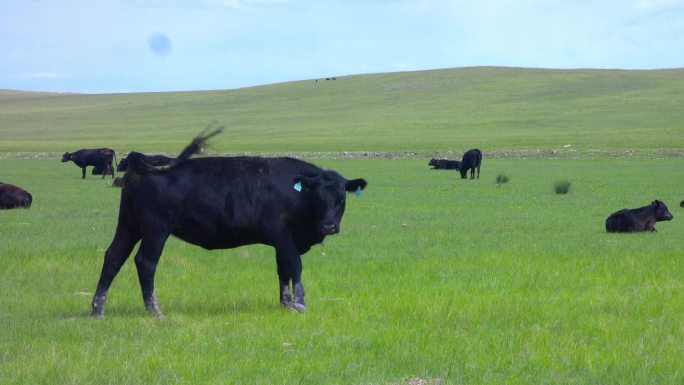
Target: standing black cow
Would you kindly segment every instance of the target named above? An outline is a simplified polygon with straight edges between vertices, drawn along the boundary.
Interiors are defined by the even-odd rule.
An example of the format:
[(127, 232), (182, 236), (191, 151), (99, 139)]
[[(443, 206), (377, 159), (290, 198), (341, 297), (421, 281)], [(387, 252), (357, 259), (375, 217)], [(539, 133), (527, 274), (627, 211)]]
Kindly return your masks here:
[(161, 315), (154, 291), (155, 270), (167, 238), (171, 235), (206, 249), (223, 249), (252, 244), (262, 244), (274, 246), (280, 285), (280, 303), (301, 312), (305, 310), (304, 289), (301, 279), (302, 267), (301, 256), (315, 244), (321, 243), (326, 236), (338, 233), (346, 202), (346, 192), (360, 192), (368, 183), (363, 179), (347, 180), (336, 172), (321, 169), (311, 164), (291, 158), (231, 157), (212, 157), (188, 159), (191, 155), (200, 151), (203, 144), (211, 135), (197, 137), (177, 158), (165, 165), (157, 166), (150, 164), (148, 156), (134, 152), (129, 155), (120, 202), (118, 225), (112, 242), (105, 254), (104, 263), (92, 304), (92, 315), (103, 316), (108, 289), (137, 242), (141, 241), (135, 260), (145, 306), (150, 313)]
[(461, 179), (466, 179), (468, 170), (470, 170), (470, 179), (474, 179), (475, 173), (476, 168), (477, 170), (477, 177), (479, 180), (480, 173), (480, 169), (482, 158), (482, 152), (478, 149), (471, 149), (466, 152), (463, 156), (461, 164), (459, 169), (461, 174)]
[(445, 159), (437, 159), (433, 158), (429, 161), (428, 165), (434, 167), (431, 169), (438, 170), (459, 170), (462, 162)]
[(650, 231), (655, 232), (656, 230), (654, 226), (657, 221), (669, 221), (674, 218), (664, 203), (658, 200), (654, 200), (650, 205), (635, 209), (624, 209), (611, 214), (606, 220), (605, 224), (607, 232), (616, 232), (625, 233)]
[(20, 207), (29, 208), (32, 203), (32, 195), (23, 189), (14, 185), (0, 182), (0, 209), (10, 209)]
[(106, 148), (101, 148), (99, 149), (82, 149), (72, 153), (67, 152), (63, 155), (62, 162), (73, 161), (76, 165), (82, 169), (82, 179), (85, 179), (87, 166), (93, 166), (97, 167), (102, 171), (102, 179), (107, 175), (112, 175), (112, 179), (114, 176), (114, 168), (115, 154), (113, 150)]
[[(148, 165), (155, 166), (161, 166), (169, 164), (174, 159), (163, 155), (147, 155), (146, 157)], [(128, 167), (128, 160), (125, 156), (117, 165), (117, 171), (121, 172), (125, 172)]]

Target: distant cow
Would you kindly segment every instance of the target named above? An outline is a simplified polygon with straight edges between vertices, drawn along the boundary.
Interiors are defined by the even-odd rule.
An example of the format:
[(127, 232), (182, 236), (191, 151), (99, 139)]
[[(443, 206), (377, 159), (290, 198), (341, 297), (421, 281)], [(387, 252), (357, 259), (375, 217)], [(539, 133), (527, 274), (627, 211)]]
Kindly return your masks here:
[(103, 169), (99, 166), (94, 166), (91, 172), (92, 175), (113, 175), (113, 169)]
[(657, 221), (669, 221), (674, 218), (664, 203), (658, 200), (654, 200), (650, 205), (636, 209), (624, 209), (611, 214), (606, 220), (605, 224), (607, 232), (618, 232), (622, 233), (641, 232), (648, 231), (655, 232), (656, 230), (654, 226)]
[(445, 159), (436, 159), (432, 158), (429, 162), (428, 165), (433, 167), (432, 170), (459, 170), (461, 163), (462, 162)]
[(477, 177), (479, 180), (480, 173), (480, 169), (482, 158), (482, 152), (478, 149), (471, 149), (466, 152), (463, 156), (461, 164), (459, 169), (461, 174), (461, 179), (466, 179), (468, 170), (470, 170), (470, 179), (475, 179), (475, 171), (477, 168)]
[[(148, 165), (155, 166), (161, 166), (169, 164), (174, 159), (163, 155), (147, 155), (146, 157)], [(125, 156), (119, 163), (117, 167), (117, 171), (121, 172), (125, 172), (128, 167), (128, 160)]]
[(29, 208), (32, 203), (32, 195), (26, 191), (19, 187), (13, 185), (0, 182), (0, 209), (10, 209), (20, 207)]
[(684, 201), (683, 199), (680, 203), (680, 207), (683, 207), (684, 209)]
[(82, 179), (85, 179), (87, 166), (92, 166), (97, 167), (102, 171), (102, 179), (107, 175), (112, 175), (112, 179), (114, 176), (114, 167), (113, 162), (115, 159), (115, 154), (113, 150), (106, 148), (101, 148), (99, 149), (82, 149), (72, 153), (67, 152), (63, 155), (62, 162), (73, 161), (76, 165), (82, 169)]
[(335, 171), (324, 170), (306, 162), (290, 158), (236, 157), (210, 157), (189, 159), (191, 155), (199, 152), (207, 139), (221, 130), (205, 136), (199, 136), (175, 159), (164, 165), (158, 166), (152, 165), (148, 156), (135, 152), (130, 153), (121, 196), (117, 229), (112, 242), (105, 254), (104, 263), (92, 304), (92, 315), (103, 316), (108, 291), (113, 280), (139, 240), (140, 245), (134, 257), (146, 310), (154, 314), (161, 315), (155, 294), (154, 278), (157, 265), (167, 238), (171, 235), (206, 249), (224, 249), (253, 244), (265, 244), (275, 248), (281, 304), (301, 312), (305, 310), (304, 289), (301, 279), (302, 267), (301, 255), (305, 253), (315, 244), (321, 243), (326, 236), (338, 233), (346, 202), (346, 191), (359, 193), (368, 185), (364, 179), (347, 180)]

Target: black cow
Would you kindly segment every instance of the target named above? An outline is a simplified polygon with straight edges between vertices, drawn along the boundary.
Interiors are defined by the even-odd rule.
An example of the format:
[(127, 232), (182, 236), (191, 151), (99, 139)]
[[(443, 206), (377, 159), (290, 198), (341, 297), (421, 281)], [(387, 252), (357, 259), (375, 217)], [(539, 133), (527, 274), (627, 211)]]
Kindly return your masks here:
[(10, 209), (20, 207), (29, 208), (32, 203), (32, 195), (26, 191), (21, 188), (14, 185), (0, 182), (0, 209)]
[(683, 199), (680, 203), (680, 207), (684, 208), (684, 201)]
[(432, 158), (429, 162), (428, 165), (433, 167), (432, 170), (459, 170), (462, 162), (445, 159), (436, 159)]
[(461, 174), (461, 179), (466, 179), (468, 170), (470, 170), (470, 179), (474, 179), (475, 175), (475, 171), (477, 168), (477, 177), (479, 180), (480, 173), (480, 169), (482, 158), (482, 152), (478, 149), (471, 149), (466, 152), (463, 156), (461, 164), (459, 169)]
[(113, 175), (113, 169), (103, 169), (99, 166), (94, 166), (91, 172), (92, 175)]
[(112, 175), (112, 179), (114, 176), (114, 171), (113, 161), (115, 161), (115, 154), (113, 150), (106, 148), (102, 148), (98, 149), (82, 149), (72, 153), (67, 152), (63, 155), (62, 162), (73, 161), (76, 165), (82, 169), (82, 179), (85, 179), (87, 166), (93, 166), (97, 167), (101, 170), (103, 170), (102, 177), (103, 178), (107, 175)]
[(117, 177), (113, 179), (112, 183), (112, 187), (123, 187), (124, 183), (124, 179), (121, 177)]
[[(146, 157), (148, 165), (155, 166), (163, 166), (168, 164), (175, 159), (162, 155), (148, 155)], [(128, 159), (125, 157), (119, 162), (117, 167), (117, 171), (121, 172), (125, 172), (128, 167)]]
[(262, 244), (274, 246), (280, 287), (280, 303), (301, 312), (305, 310), (304, 289), (301, 279), (302, 267), (301, 256), (315, 244), (321, 243), (326, 236), (338, 233), (346, 202), (346, 192), (361, 192), (368, 183), (363, 179), (347, 180), (336, 172), (322, 169), (306, 162), (290, 158), (236, 157), (211, 157), (188, 159), (191, 155), (200, 151), (204, 142), (219, 130), (203, 137), (199, 136), (174, 160), (165, 165), (157, 166), (150, 164), (149, 157), (133, 151), (129, 156), (120, 202), (118, 225), (112, 242), (105, 254), (104, 263), (92, 304), (92, 315), (103, 316), (108, 289), (137, 242), (142, 241), (134, 259), (146, 309), (153, 314), (161, 315), (155, 294), (154, 279), (156, 267), (166, 240), (171, 235), (206, 249), (227, 249), (252, 244)]
[(664, 203), (658, 200), (654, 200), (650, 205), (636, 209), (624, 209), (611, 214), (606, 220), (605, 224), (607, 232), (618, 232), (622, 233), (641, 232), (648, 231), (655, 232), (656, 230), (654, 226), (657, 221), (669, 221), (674, 218)]

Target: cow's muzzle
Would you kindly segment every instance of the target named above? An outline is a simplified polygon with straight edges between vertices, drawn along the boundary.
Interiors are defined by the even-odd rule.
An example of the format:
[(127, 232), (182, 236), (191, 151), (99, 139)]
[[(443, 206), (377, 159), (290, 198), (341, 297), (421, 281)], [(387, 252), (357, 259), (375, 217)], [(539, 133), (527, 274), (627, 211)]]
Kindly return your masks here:
[(339, 231), (339, 227), (337, 224), (333, 223), (323, 223), (321, 226), (321, 232), (326, 235), (330, 235), (337, 234)]

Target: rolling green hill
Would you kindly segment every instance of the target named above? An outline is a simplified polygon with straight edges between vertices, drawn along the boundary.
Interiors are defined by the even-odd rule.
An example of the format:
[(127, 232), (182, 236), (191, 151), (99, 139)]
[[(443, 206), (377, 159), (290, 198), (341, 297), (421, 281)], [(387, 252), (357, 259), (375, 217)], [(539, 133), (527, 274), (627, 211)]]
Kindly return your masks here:
[(641, 71), (593, 70), (554, 70), (481, 67), (340, 77), (333, 81), (303, 81), (224, 91), (95, 95), (28, 93), (0, 90), (0, 152), (60, 152), (85, 147), (108, 146), (118, 151), (177, 152), (195, 134), (213, 121), (225, 126), (227, 131), (214, 141), (213, 151), (223, 153), (379, 152), (458, 152), (478, 146), (486, 152), (562, 150), (566, 144), (576, 154), (632, 150), (637, 153), (672, 152), (678, 157), (684, 144), (684, 69)]

